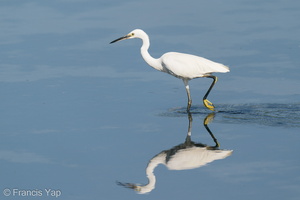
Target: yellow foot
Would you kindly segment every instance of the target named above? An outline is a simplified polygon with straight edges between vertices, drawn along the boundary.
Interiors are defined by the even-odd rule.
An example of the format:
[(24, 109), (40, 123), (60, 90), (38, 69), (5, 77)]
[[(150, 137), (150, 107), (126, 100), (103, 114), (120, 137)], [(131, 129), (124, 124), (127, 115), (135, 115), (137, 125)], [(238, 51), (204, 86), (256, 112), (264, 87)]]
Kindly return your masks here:
[(209, 123), (213, 121), (215, 114), (216, 113), (211, 113), (209, 114), (208, 114), (204, 120), (204, 125), (208, 125)]
[(213, 108), (215, 108), (213, 104), (214, 103), (212, 103), (208, 100), (207, 99), (203, 99), (203, 103), (205, 107), (212, 111), (216, 110)]

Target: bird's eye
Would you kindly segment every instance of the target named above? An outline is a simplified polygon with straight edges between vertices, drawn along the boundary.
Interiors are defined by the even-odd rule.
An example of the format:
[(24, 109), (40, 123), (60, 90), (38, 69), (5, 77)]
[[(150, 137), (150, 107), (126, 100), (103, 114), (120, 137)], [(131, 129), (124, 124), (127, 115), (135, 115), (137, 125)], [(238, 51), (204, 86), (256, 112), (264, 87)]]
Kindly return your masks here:
[(131, 36), (134, 36), (134, 33), (131, 33)]

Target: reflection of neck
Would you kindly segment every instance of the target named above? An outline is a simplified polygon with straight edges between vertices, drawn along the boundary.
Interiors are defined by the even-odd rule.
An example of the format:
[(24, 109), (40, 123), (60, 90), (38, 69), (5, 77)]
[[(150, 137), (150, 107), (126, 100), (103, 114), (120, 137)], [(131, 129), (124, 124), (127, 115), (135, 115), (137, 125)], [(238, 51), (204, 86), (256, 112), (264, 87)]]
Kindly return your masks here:
[(149, 192), (155, 188), (156, 178), (153, 172), (154, 172), (154, 170), (159, 164), (163, 164), (165, 161), (165, 153), (161, 153), (159, 154), (150, 160), (146, 169), (146, 173), (148, 180), (148, 184), (143, 187), (149, 189)]

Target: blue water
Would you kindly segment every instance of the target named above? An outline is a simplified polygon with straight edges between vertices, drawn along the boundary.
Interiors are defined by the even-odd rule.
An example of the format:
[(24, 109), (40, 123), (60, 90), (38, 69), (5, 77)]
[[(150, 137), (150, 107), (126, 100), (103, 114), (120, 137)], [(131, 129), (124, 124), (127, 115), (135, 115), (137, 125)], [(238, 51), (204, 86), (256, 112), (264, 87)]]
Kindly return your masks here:
[[(300, 84), (299, 77), (300, 28), (298, 20), (300, 16), (300, 4), (296, 1), (178, 1), (112, 1), (108, 2), (91, 0), (63, 1), (31, 1), (1, 2), (0, 63), (0, 199), (187, 199), (298, 199), (300, 194), (300, 163), (298, 142), (300, 138)], [(193, 101), (191, 122), (185, 110), (187, 101), (183, 82), (171, 76), (154, 70), (146, 65), (139, 54), (141, 42), (137, 40), (129, 40), (109, 45), (110, 41), (126, 34), (136, 28), (142, 28), (149, 34), (151, 41), (150, 53), (156, 58), (169, 50), (194, 54), (228, 65), (231, 73), (216, 74), (220, 79), (208, 97), (216, 107), (214, 115), (202, 105), (202, 98), (212, 80), (197, 79), (190, 82)], [(176, 162), (177, 155), (197, 147), (209, 154), (219, 151), (233, 151), (223, 159), (216, 159), (189, 170), (169, 170), (167, 162)], [(153, 172), (157, 180), (146, 195), (126, 187), (142, 186), (148, 183), (147, 166), (152, 159), (164, 152), (169, 152), (163, 164), (157, 165)], [(186, 144), (189, 131), (191, 143)]]

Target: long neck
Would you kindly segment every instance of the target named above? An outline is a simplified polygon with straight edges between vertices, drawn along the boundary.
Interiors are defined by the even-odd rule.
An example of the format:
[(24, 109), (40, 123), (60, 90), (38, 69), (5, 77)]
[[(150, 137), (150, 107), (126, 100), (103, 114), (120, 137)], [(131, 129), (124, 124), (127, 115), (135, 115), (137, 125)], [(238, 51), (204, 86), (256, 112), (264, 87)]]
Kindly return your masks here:
[(150, 46), (150, 41), (148, 35), (144, 34), (146, 35), (142, 38), (141, 38), (143, 42), (143, 44), (141, 48), (141, 54), (143, 58), (147, 63), (149, 65), (155, 69), (161, 71), (163, 70), (163, 68), (160, 63), (158, 59), (153, 58), (149, 53), (148, 50)]

